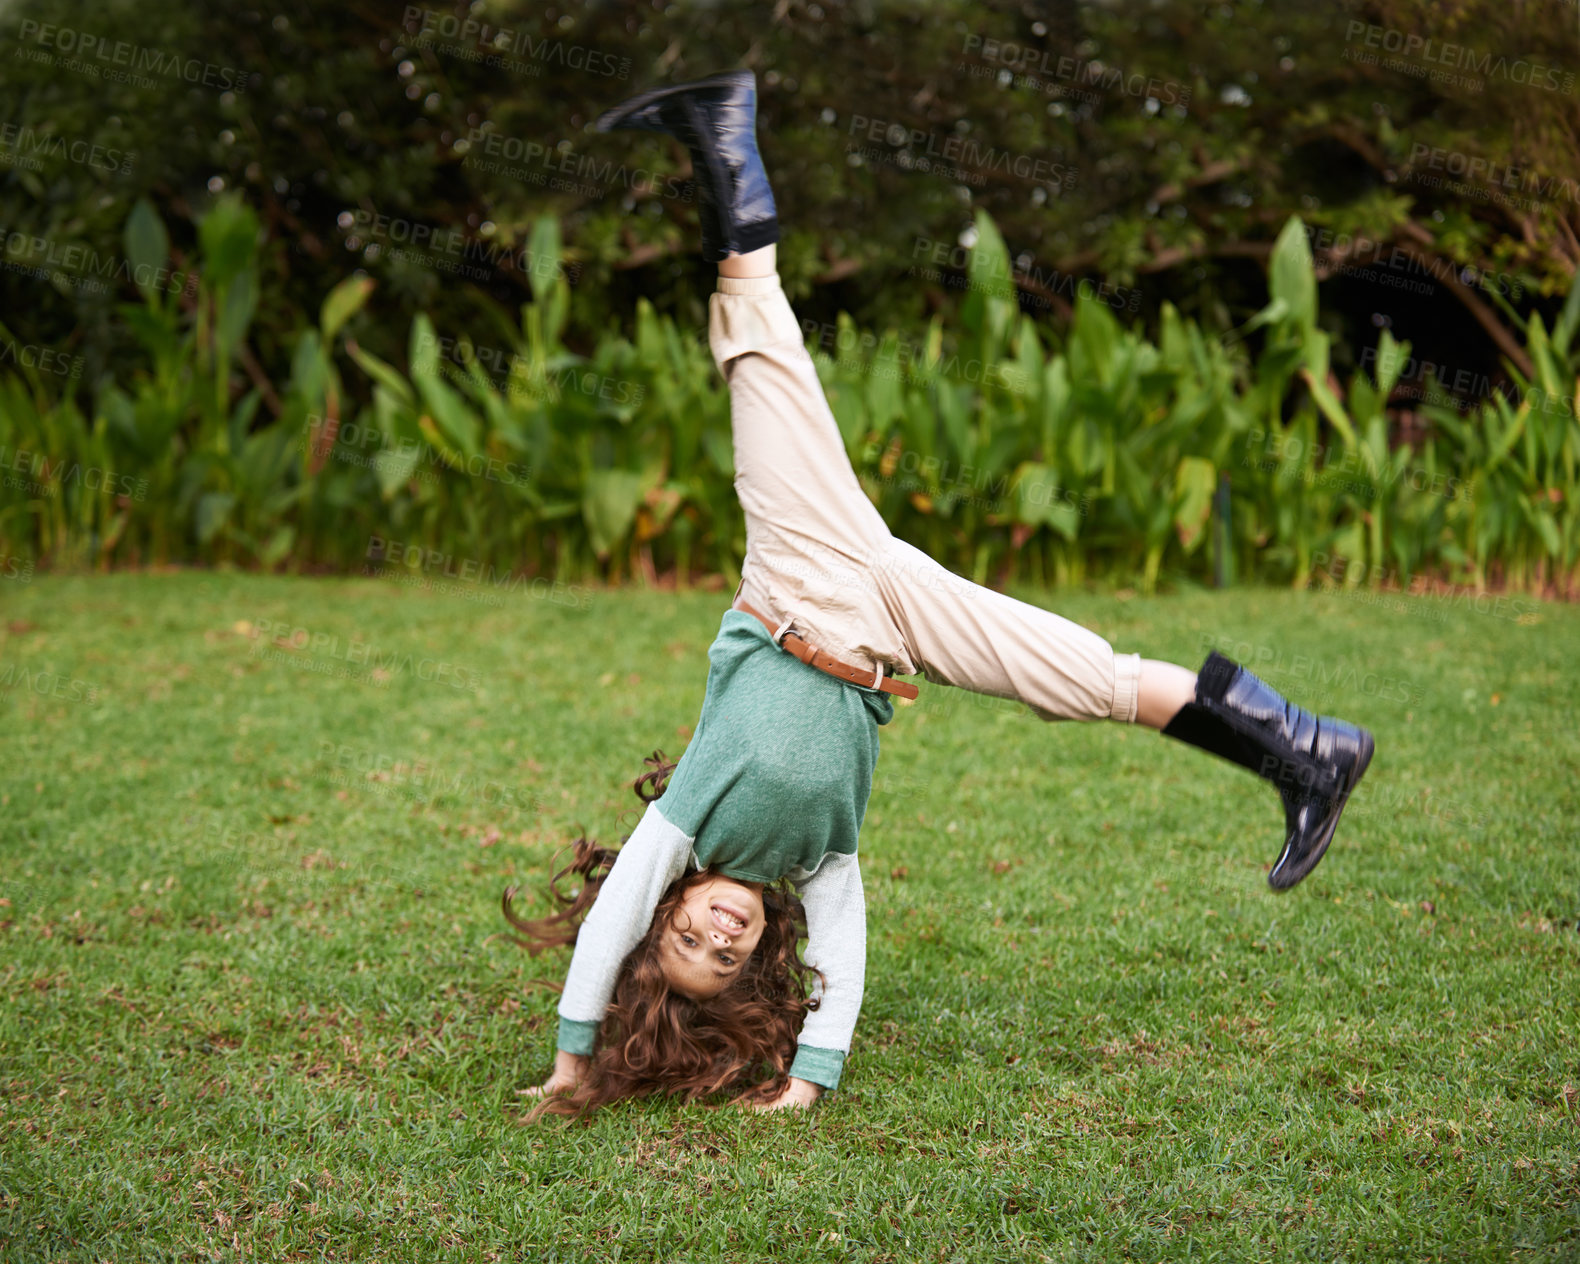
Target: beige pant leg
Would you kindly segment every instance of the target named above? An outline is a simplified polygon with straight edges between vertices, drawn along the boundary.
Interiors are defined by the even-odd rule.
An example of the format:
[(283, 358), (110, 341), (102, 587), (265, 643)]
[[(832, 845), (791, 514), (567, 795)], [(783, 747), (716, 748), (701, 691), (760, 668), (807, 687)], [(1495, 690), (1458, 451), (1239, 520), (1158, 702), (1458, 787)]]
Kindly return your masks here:
[(1057, 614), (965, 580), (904, 541), (893, 539), (874, 575), (906, 643), (928, 680), (1023, 702), (1041, 719), (1111, 719), (1131, 723), (1136, 719), (1141, 655), (1116, 653), (1103, 637)]
[(792, 618), (797, 632), (838, 659), (863, 666), (885, 664), (886, 673), (912, 674), (916, 671), (869, 570), (891, 539), (888, 528), (860, 485), (794, 315), (777, 275), (755, 278), (721, 278), (710, 300), (710, 348), (730, 391), (736, 491), (746, 517), (747, 545), (739, 595), (756, 609), (778, 619)]
[(1024, 702), (1043, 719), (1135, 719), (1140, 655), (1116, 655), (1105, 639), (1065, 618), (962, 579), (914, 547), (894, 538), (858, 481), (794, 315), (776, 277), (722, 278), (710, 301), (710, 348), (731, 392), (736, 489), (747, 520), (747, 550), (739, 595), (770, 617), (793, 618), (795, 630), (836, 657), (903, 676), (923, 672), (930, 681)]

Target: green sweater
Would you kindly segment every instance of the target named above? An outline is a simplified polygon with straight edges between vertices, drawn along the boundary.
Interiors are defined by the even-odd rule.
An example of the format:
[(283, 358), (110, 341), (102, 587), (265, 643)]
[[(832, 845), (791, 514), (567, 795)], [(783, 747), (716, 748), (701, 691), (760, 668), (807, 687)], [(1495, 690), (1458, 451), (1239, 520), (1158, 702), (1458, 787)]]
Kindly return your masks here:
[(887, 693), (850, 684), (809, 667), (775, 644), (764, 624), (744, 611), (728, 610), (709, 652), (710, 668), (704, 703), (695, 734), (672, 775), (661, 801), (664, 817), (694, 839), (699, 868), (712, 864), (727, 877), (772, 883), (798, 867), (812, 872), (827, 853), (855, 854), (879, 751), (878, 727), (893, 719), (893, 702)]
[(879, 749), (877, 728), (893, 719), (893, 700), (881, 691), (844, 682), (807, 666), (774, 643), (768, 630), (753, 616), (731, 608), (709, 650), (710, 670), (697, 728), (660, 799), (654, 802), (624, 846), (581, 930), (561, 1001), (558, 1048), (586, 1055), (608, 1004), (620, 964), (649, 928), (654, 907), (669, 883), (689, 868), (709, 867), (741, 880), (769, 882), (788, 877), (807, 908), (808, 940), (803, 959), (824, 973), (813, 991), (819, 1005), (805, 1019), (791, 1075), (835, 1089), (859, 1011), (864, 984), (865, 912), (856, 851)]

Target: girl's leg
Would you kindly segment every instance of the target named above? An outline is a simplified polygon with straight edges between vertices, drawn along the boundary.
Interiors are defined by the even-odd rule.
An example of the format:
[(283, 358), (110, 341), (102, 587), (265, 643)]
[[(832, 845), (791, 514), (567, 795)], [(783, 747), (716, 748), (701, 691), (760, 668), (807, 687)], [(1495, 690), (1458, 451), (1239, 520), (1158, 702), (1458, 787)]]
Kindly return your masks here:
[(817, 647), (849, 663), (907, 674), (915, 670), (864, 566), (888, 538), (888, 529), (858, 483), (797, 321), (777, 280), (773, 247), (779, 236), (777, 209), (756, 142), (756, 84), (750, 71), (738, 71), (638, 94), (601, 115), (596, 127), (665, 133), (686, 144), (698, 184), (704, 257), (720, 263), (718, 290), (710, 299), (709, 331), (712, 354), (730, 389), (736, 489), (746, 517), (746, 555), (738, 597), (766, 616), (790, 624)]
[(745, 254), (730, 254), (718, 263), (719, 275), (734, 278), (773, 276), (777, 274), (777, 244), (770, 244)]
[(1146, 722), (1166, 723), (1179, 704), (1185, 683), (1168, 664), (1157, 664), (1144, 675), (1139, 654), (1117, 654), (1106, 639), (1064, 617), (963, 579), (909, 543), (891, 537), (871, 571), (910, 654), (929, 681), (1020, 701), (1042, 719), (1112, 719), (1127, 723), (1141, 720), (1144, 684)]
[[(888, 535), (887, 527), (859, 484), (799, 326), (775, 272), (734, 277), (721, 269), (717, 290), (710, 298), (710, 348), (730, 391), (736, 487), (748, 520), (749, 537), (754, 527), (782, 536), (818, 542), (850, 560), (863, 558)], [(754, 259), (750, 255), (727, 258), (723, 263)]]
[(772, 619), (793, 619), (797, 632), (835, 657), (860, 665), (884, 664), (886, 674), (911, 674), (916, 670), (869, 569), (893, 539), (885, 523), (859, 483), (800, 326), (779, 283), (772, 246), (721, 260), (718, 289), (710, 298), (709, 345), (730, 392), (736, 490), (746, 518), (747, 548), (738, 597)]
[(1142, 658), (1141, 663), (1136, 722), (1145, 726), (1158, 729), (1164, 728), (1183, 706), (1195, 699), (1197, 680), (1197, 672), (1172, 663)]
[(1347, 799), (1369, 764), (1375, 746), (1369, 733), (1349, 723), (1303, 710), (1239, 665), (1212, 652), (1199, 673), (1132, 654), (1117, 655), (1102, 637), (1057, 615), (963, 580), (911, 545), (893, 539), (876, 574), (907, 647), (931, 680), (1023, 702), (1043, 719), (1111, 719), (1148, 724), (1168, 736), (1232, 761), (1275, 785), (1283, 802), (1286, 826), (1284, 847), (1268, 873), (1269, 884), (1281, 890), (1300, 882), (1325, 853)]

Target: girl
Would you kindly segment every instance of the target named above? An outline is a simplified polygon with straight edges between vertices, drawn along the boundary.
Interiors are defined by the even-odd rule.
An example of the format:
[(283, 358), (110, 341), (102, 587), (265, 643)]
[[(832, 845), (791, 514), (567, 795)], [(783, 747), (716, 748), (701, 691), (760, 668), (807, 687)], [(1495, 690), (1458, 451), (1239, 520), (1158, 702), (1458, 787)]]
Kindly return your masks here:
[[(558, 942), (576, 944), (562, 994), (555, 1066), (534, 1112), (578, 1113), (619, 1097), (666, 1091), (688, 1100), (768, 1076), (740, 1097), (762, 1109), (809, 1105), (838, 1084), (864, 993), (865, 915), (856, 845), (892, 695), (917, 696), (905, 675), (1023, 702), (1042, 719), (1105, 719), (1146, 725), (1244, 766), (1277, 786), (1286, 809), (1286, 842), (1267, 879), (1276, 890), (1295, 886), (1324, 855), (1346, 800), (1369, 764), (1374, 740), (1363, 728), (1306, 712), (1215, 651), (1199, 672), (1115, 651), (1103, 638), (1057, 615), (964, 580), (890, 533), (858, 482), (776, 271), (777, 211), (755, 142), (755, 76), (744, 70), (646, 93), (613, 108), (596, 126), (666, 132), (687, 145), (699, 186), (704, 257), (719, 264), (718, 288), (709, 301), (709, 346), (730, 391), (737, 489), (748, 527), (742, 579), (710, 650), (706, 692), (693, 739), (676, 766), (655, 755), (636, 788), (647, 809), (617, 857), (580, 839), (571, 867), (584, 886), (557, 916), (530, 923), (512, 917), (534, 951)], [(804, 921), (806, 958), (796, 952)]]

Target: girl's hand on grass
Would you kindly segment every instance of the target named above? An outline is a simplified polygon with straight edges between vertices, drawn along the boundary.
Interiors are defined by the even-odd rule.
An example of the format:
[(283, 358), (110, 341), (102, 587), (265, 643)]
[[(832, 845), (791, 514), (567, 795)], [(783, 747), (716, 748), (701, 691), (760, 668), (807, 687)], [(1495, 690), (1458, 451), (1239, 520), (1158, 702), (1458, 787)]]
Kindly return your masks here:
[(564, 1051), (557, 1051), (554, 1069), (549, 1078), (543, 1085), (524, 1090), (524, 1095), (535, 1097), (573, 1091), (585, 1075), (590, 1059), (586, 1056), (571, 1054)]
[(814, 1104), (824, 1091), (820, 1086), (807, 1081), (792, 1077), (779, 1095), (768, 1103), (752, 1104), (752, 1109), (759, 1112), (764, 1112), (790, 1108), (807, 1108)]

